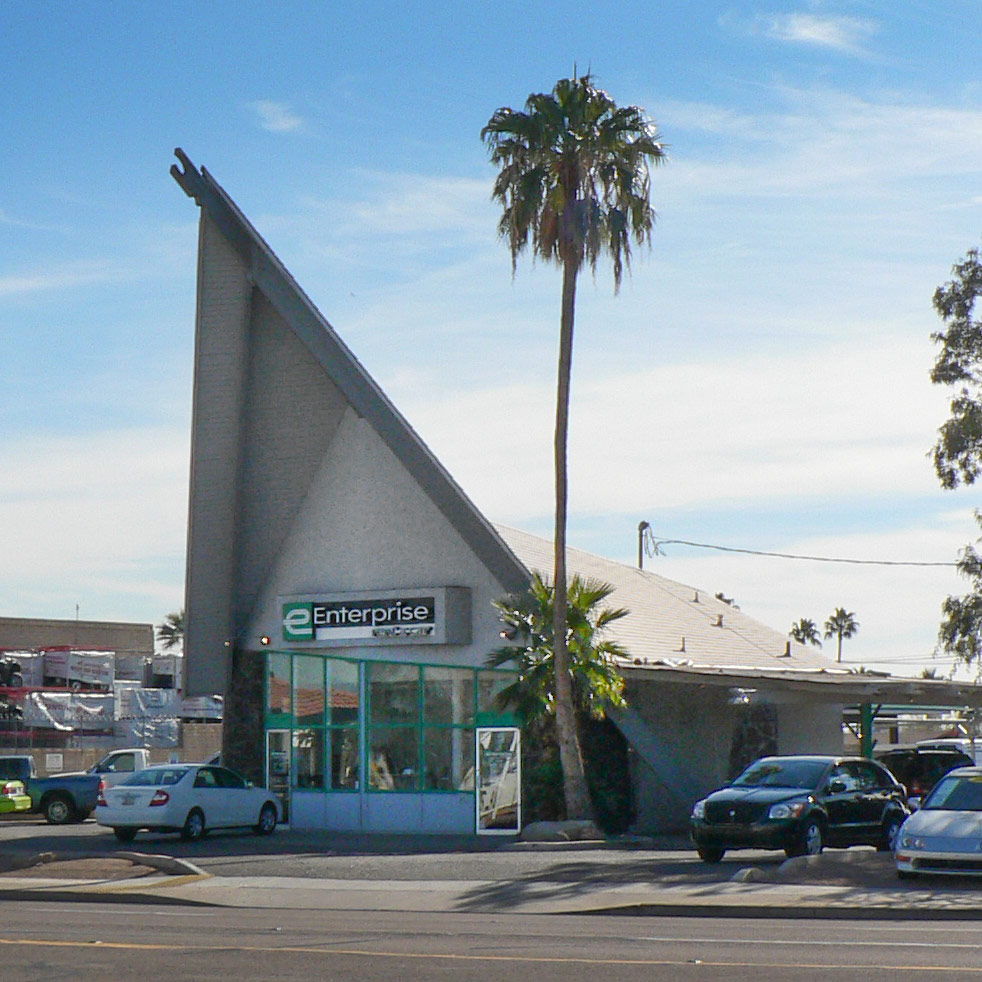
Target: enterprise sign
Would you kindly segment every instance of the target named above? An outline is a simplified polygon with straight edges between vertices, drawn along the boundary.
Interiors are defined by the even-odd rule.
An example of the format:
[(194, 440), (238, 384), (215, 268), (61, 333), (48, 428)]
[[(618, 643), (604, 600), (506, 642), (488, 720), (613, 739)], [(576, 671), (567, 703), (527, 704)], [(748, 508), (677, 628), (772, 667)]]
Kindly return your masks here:
[(381, 591), (377, 593), (289, 597), (281, 597), (283, 642), (307, 645), (330, 646), (356, 641), (371, 644), (390, 642), (435, 643), (468, 643), (470, 638), (470, 597), (467, 588), (444, 587), (412, 591)]

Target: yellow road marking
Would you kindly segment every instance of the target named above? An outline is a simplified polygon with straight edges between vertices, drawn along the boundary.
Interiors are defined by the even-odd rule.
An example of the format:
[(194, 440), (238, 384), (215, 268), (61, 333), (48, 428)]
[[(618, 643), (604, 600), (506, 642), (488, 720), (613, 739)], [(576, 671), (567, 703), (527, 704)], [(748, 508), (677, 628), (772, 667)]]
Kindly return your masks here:
[(638, 966), (677, 966), (697, 964), (715, 968), (768, 968), (805, 969), (829, 972), (883, 969), (899, 973), (934, 972), (958, 972), (982, 975), (982, 967), (967, 967), (928, 965), (923, 966), (851, 964), (834, 965), (827, 963), (778, 963), (727, 961), (708, 959), (647, 959), (489, 955), (399, 952), (339, 948), (327, 946), (310, 947), (291, 946), (180, 945), (98, 941), (90, 942), (5, 938), (0, 938), (0, 945), (75, 948), (102, 948), (122, 950), (184, 952), (221, 951), (277, 954), (287, 953), (399, 959), (489, 962)]

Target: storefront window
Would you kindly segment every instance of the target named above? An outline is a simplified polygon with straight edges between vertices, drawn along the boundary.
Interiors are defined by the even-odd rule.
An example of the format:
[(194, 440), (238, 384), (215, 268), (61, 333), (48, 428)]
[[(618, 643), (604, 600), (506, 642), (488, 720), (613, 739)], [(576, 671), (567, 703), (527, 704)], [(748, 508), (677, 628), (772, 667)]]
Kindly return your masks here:
[(372, 727), (369, 740), (369, 788), (378, 791), (419, 791), (419, 731), (417, 727), (398, 726)]
[(472, 728), (433, 728), (427, 727), (424, 732), (424, 788), (428, 790), (449, 791), (468, 791), (474, 789), (474, 752), (475, 734)]
[(359, 663), (333, 659), (329, 659), (327, 665), (327, 677), (330, 696), (329, 701), (330, 712), (329, 721), (332, 725), (358, 724), (360, 699), (359, 678)]
[(357, 727), (333, 728), (327, 731), (330, 743), (331, 771), (331, 790), (359, 790), (359, 735)]
[(293, 730), (293, 779), (295, 788), (309, 790), (320, 790), (324, 788), (325, 763), (324, 730), (307, 728)]
[(505, 671), (479, 671), (478, 676), (478, 715), (486, 720), (508, 717), (513, 711), (510, 707), (503, 707), (499, 700), (499, 695), (503, 689), (514, 682), (516, 678), (516, 673)]
[(325, 691), (324, 682), (324, 659), (319, 657), (299, 656), (294, 658), (293, 672), (295, 725), (300, 726), (321, 726), (324, 722)]
[(288, 714), (292, 713), (291, 690), (291, 656), (287, 654), (269, 654), (267, 661), (268, 668), (267, 683), (267, 711), (272, 714)]
[(420, 671), (418, 666), (409, 664), (373, 663), (367, 667), (369, 674), (369, 695), (371, 711), (370, 725), (419, 725), (419, 693)]
[(470, 669), (426, 666), (423, 675), (424, 707), (424, 720), (427, 725), (474, 725), (474, 671)]

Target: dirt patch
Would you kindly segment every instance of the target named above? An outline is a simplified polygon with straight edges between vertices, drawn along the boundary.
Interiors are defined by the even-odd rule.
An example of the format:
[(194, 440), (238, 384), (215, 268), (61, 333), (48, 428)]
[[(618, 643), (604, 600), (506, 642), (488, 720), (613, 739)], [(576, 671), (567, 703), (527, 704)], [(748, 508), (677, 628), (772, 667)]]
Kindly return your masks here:
[(88, 858), (84, 859), (58, 860), (50, 862), (42, 862), (23, 868), (0, 873), (4, 877), (62, 879), (103, 880), (116, 880), (137, 878), (155, 874), (159, 872), (155, 869), (123, 859), (105, 858)]

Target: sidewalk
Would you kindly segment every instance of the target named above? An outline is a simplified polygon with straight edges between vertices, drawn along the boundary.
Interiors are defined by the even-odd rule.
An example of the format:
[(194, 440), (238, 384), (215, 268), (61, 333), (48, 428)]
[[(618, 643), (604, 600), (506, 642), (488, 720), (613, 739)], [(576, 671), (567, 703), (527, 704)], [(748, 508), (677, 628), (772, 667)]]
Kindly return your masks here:
[[(75, 860), (68, 864), (56, 862), (0, 876), (0, 899), (162, 903), (274, 909), (424, 911), (442, 913), (603, 914), (650, 916), (937, 919), (982, 919), (982, 892), (961, 881), (950, 887), (935, 881), (923, 888), (894, 882), (849, 884), (764, 882), (745, 870), (728, 882), (688, 886), (653, 883), (620, 884), (552, 882), (547, 880), (517, 881), (436, 880), (432, 881), (311, 879), (280, 877), (214, 877), (183, 860), (137, 853), (115, 854), (111, 862), (133, 864), (130, 876), (107, 864), (110, 857)], [(859, 863), (835, 858), (839, 869)]]

